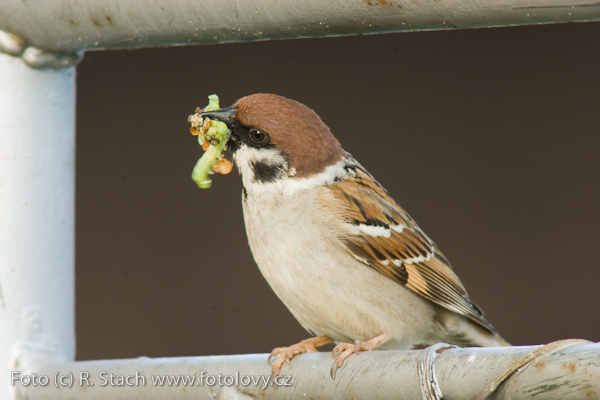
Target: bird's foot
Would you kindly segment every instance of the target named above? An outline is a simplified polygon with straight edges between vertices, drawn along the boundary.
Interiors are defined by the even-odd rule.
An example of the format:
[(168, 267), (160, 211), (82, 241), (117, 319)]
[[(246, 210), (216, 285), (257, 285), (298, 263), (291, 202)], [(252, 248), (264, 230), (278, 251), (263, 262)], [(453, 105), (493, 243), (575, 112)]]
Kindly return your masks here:
[(351, 354), (356, 353), (358, 354), (361, 351), (368, 351), (375, 350), (392, 338), (387, 332), (374, 338), (364, 341), (357, 340), (353, 343), (349, 343), (341, 342), (336, 345), (332, 352), (332, 354), (335, 359), (331, 369), (331, 374), (332, 378), (335, 378), (336, 371), (342, 366), (344, 362)]
[(292, 359), (296, 355), (311, 352), (318, 352), (317, 347), (319, 347), (332, 342), (334, 340), (324, 335), (307, 339), (288, 347), (279, 347), (274, 349), (268, 357), (269, 364), (272, 358), (276, 358), (272, 365), (272, 376), (273, 378), (279, 375), (281, 367), (283, 363)]

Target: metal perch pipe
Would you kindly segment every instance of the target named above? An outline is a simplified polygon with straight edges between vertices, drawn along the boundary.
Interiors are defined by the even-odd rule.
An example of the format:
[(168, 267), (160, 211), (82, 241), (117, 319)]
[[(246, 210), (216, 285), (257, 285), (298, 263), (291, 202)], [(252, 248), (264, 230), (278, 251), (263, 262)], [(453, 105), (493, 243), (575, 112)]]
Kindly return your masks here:
[[(273, 385), (268, 381), (271, 372), (267, 362), (267, 354), (251, 354), (247, 355), (119, 360), (106, 360), (49, 364), (35, 372), (39, 375), (48, 376), (50, 382), (46, 385), (19, 387), (20, 398), (57, 400), (78, 399), (111, 399), (115, 400), (136, 398), (151, 399), (199, 399), (232, 398), (296, 399), (300, 398), (323, 399), (338, 398), (423, 399), (417, 365), (426, 351), (384, 351), (366, 352), (349, 358), (333, 380), (329, 374), (333, 360), (330, 353), (309, 353), (297, 357), (283, 368), (280, 380)], [(598, 398), (600, 391), (600, 344), (589, 343), (572, 346), (539, 358), (516, 371), (494, 394), (494, 399), (569, 399)], [(438, 355), (435, 365), (438, 386), (445, 398), (460, 399), (474, 399), (486, 392), (497, 377), (503, 374), (512, 363), (540, 347), (538, 345), (506, 348), (457, 348), (449, 349)], [(168, 385), (160, 382), (163, 376), (188, 377), (188, 384)], [(56, 388), (54, 381), (57, 373), (63, 379)], [(251, 378), (261, 378), (253, 383)]]
[[(352, 356), (332, 381), (329, 372), (332, 360), (329, 354), (308, 354), (296, 357), (282, 373), (291, 376), (291, 386), (234, 385), (206, 384), (188, 387), (177, 385), (154, 385), (150, 377), (170, 375), (193, 376), (205, 375), (250, 376), (270, 376), (265, 355), (254, 355), (74, 362), (74, 306), (73, 265), (75, 68), (84, 50), (131, 48), (367, 34), (421, 30), (475, 28), (600, 20), (600, 0), (350, 0), (327, 2), (316, 0), (257, 1), (217, 0), (138, 1), (130, 0), (57, 0), (41, 2), (2, 0), (0, 7), (0, 54), (0, 92), (0, 105), (4, 113), (0, 121), (0, 299), (0, 398), (75, 399), (244, 398), (249, 396), (269, 398), (332, 397), (422, 399), (418, 365), (424, 351), (380, 351)], [(548, 354), (522, 366), (499, 387), (495, 398), (575, 399), (600, 397), (600, 344), (581, 344)], [(450, 349), (436, 355), (437, 388), (449, 398), (475, 398), (483, 394), (508, 367), (538, 347), (514, 347), (498, 349)], [(101, 385), (100, 372), (125, 377), (138, 373), (146, 378), (145, 385)], [(36, 71), (22, 64), (17, 56), (32, 68), (52, 68), (56, 71)], [(48, 379), (34, 384), (33, 373)], [(45, 134), (39, 136), (41, 120)]]
[(368, 34), (420, 30), (455, 29), (600, 20), (600, 2), (593, 0), (568, 1), (564, 0), (440, 0), (432, 1), (394, 0), (349, 0), (330, 2), (315, 0), (270, 2), (255, 0), (179, 0), (175, 2), (122, 0), (57, 0), (30, 4), (20, 0), (3, 0), (0, 10), (0, 30), (16, 35), (30, 46), (41, 49), (67, 53), (82, 49), (107, 49), (163, 46), (183, 44), (209, 44), (244, 41)]

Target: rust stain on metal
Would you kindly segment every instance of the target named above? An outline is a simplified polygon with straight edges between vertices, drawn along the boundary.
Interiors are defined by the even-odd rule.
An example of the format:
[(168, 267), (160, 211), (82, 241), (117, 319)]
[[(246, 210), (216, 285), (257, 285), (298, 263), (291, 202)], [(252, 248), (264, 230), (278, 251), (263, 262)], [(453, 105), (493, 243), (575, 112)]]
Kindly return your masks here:
[(103, 19), (102, 17), (98, 17), (94, 15), (90, 15), (90, 18), (94, 25), (101, 28), (106, 26), (109, 25), (113, 26), (114, 24), (113, 20), (112, 19), (108, 14), (104, 13), (103, 13), (99, 15), (103, 15)]
[(571, 373), (575, 373), (576, 372), (576, 368), (577, 366), (575, 362), (568, 362), (562, 364), (562, 368), (565, 369), (569, 370)]
[(597, 379), (600, 377), (594, 374), (595, 373), (590, 372), (588, 367), (584, 367), (583, 372), (586, 375), (591, 378)]
[(540, 369), (541, 369), (545, 368), (546, 364), (545, 362), (540, 361), (533, 365), (537, 368)]
[(402, 8), (401, 4), (395, 2), (391, 0), (366, 0), (366, 3), (371, 6), (386, 6), (393, 7)]

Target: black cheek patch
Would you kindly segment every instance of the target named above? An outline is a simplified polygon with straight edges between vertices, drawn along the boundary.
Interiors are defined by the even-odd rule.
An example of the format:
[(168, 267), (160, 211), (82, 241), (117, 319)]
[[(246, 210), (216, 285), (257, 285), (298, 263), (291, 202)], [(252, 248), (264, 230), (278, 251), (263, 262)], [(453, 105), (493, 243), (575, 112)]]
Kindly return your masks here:
[(256, 182), (267, 183), (271, 183), (284, 176), (285, 176), (285, 166), (279, 163), (274, 164), (263, 162), (257, 161), (259, 162), (252, 162), (251, 165), (254, 175), (254, 179)]

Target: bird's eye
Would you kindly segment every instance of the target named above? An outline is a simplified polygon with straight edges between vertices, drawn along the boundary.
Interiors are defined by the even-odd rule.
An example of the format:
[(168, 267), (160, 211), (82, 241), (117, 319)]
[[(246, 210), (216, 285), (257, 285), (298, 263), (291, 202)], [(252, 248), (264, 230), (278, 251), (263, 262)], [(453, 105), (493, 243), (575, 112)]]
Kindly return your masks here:
[(268, 134), (261, 130), (260, 129), (252, 128), (249, 133), (249, 137), (251, 144), (258, 147), (267, 145), (270, 141), (270, 138)]

